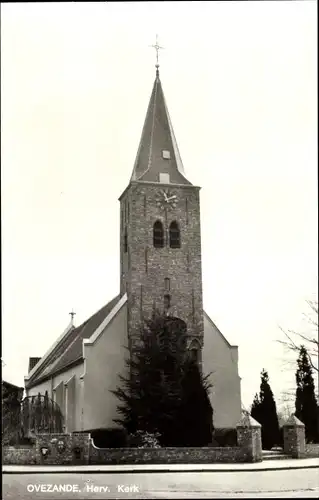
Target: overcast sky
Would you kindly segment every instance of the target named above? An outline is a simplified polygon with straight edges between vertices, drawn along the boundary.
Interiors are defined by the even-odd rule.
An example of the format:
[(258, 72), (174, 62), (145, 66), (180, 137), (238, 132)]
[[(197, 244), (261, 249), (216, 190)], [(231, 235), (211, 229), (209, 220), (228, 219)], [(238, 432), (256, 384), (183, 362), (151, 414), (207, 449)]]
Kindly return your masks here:
[(316, 1), (263, 2), (32, 3), (1, 4), (2, 180), (2, 336), (3, 378), (22, 386), (29, 356), (42, 356), (69, 323), (71, 309), (76, 310), (75, 323), (80, 324), (119, 292), (119, 197), (129, 182), (155, 74), (155, 52), (150, 46), (159, 33), (161, 80), (187, 177), (201, 189), (201, 217), (204, 307), (230, 343), (238, 345), (243, 404), (248, 408), (259, 385), (259, 374), (263, 367), (269, 371), (271, 385), (279, 402), (282, 390), (294, 385), (294, 372), (283, 365), (283, 351), (276, 341), (281, 336), (279, 328), (306, 329), (301, 316), (307, 309), (305, 299), (316, 299), (318, 286), (317, 171), (317, 20)]

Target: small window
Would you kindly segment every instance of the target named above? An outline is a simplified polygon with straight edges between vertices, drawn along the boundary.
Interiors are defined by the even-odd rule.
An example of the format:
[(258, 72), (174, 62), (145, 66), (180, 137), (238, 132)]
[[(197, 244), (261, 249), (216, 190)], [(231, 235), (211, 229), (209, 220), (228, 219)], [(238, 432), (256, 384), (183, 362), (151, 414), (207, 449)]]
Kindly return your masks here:
[(166, 173), (160, 173), (159, 176), (159, 181), (160, 183), (169, 184), (170, 182), (170, 175)]
[(164, 159), (169, 159), (171, 158), (170, 153), (171, 152), (167, 150), (163, 150), (162, 153), (163, 160)]
[(125, 229), (124, 238), (124, 253), (127, 253), (128, 249), (128, 244), (127, 229)]
[(164, 310), (167, 311), (168, 311), (171, 305), (171, 298), (169, 294), (165, 294), (164, 297)]
[(192, 348), (189, 352), (189, 357), (191, 361), (198, 364), (199, 360), (199, 353), (198, 349), (194, 348)]
[(169, 278), (165, 278), (164, 281), (164, 287), (166, 291), (170, 291), (170, 280)]
[(153, 244), (155, 248), (163, 248), (164, 246), (164, 230), (162, 222), (158, 220), (158, 221), (155, 222), (153, 228)]
[(179, 248), (181, 247), (180, 236), (180, 232), (178, 224), (176, 221), (174, 221), (170, 224), (169, 233), (169, 237), (170, 247), (173, 248)]

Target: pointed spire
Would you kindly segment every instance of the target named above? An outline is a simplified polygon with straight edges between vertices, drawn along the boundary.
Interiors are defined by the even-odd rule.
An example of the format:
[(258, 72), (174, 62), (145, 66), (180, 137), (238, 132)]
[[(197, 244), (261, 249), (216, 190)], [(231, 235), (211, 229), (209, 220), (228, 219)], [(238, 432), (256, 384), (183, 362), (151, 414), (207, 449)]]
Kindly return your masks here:
[(156, 44), (152, 46), (156, 49), (156, 75), (146, 116), (139, 146), (132, 174), (131, 181), (141, 180), (140, 181), (171, 183), (190, 185), (191, 184), (184, 176), (184, 170), (166, 103), (159, 75), (158, 51), (161, 47), (158, 45), (158, 41), (156, 38)]

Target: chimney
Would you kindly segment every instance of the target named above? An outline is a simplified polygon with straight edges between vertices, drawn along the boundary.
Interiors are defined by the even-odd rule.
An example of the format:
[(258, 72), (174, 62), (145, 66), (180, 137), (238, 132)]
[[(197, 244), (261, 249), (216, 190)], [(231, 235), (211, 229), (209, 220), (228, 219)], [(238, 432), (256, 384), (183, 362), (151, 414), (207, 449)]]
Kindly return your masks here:
[(29, 360), (29, 371), (28, 369), (29, 373), (41, 359), (40, 357), (30, 357)]

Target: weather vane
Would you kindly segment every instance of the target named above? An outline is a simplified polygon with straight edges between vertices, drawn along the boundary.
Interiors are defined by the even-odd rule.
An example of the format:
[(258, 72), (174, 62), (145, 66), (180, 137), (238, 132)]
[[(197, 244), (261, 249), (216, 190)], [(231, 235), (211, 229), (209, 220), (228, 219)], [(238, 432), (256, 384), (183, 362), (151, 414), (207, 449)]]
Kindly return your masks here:
[(73, 307), (72, 310), (69, 314), (71, 317), (71, 324), (73, 324), (73, 320), (76, 313), (73, 311)]
[(152, 48), (155, 48), (156, 52), (156, 67), (158, 72), (159, 64), (159, 50), (164, 48), (161, 46), (159, 46), (158, 41), (158, 35), (156, 35), (156, 41), (155, 45), (151, 45)]

